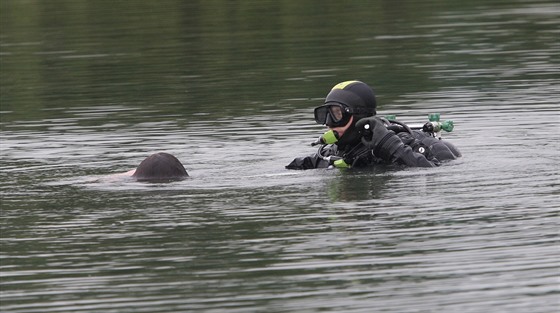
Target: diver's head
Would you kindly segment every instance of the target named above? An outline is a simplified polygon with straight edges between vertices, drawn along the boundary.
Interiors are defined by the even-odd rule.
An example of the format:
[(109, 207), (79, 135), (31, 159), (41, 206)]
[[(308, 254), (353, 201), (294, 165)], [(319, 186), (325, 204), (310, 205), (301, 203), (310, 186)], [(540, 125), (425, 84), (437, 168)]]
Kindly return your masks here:
[(359, 138), (353, 127), (356, 122), (362, 118), (375, 115), (376, 113), (376, 101), (374, 92), (370, 86), (360, 81), (353, 80), (342, 82), (334, 86), (326, 97), (324, 105), (317, 107), (314, 111), (315, 121), (337, 131), (341, 136), (338, 144), (343, 145), (353, 142)]
[(141, 162), (132, 176), (139, 181), (164, 181), (185, 179), (188, 175), (188, 174), (181, 162), (174, 156), (170, 154), (162, 152), (159, 152), (151, 155)]

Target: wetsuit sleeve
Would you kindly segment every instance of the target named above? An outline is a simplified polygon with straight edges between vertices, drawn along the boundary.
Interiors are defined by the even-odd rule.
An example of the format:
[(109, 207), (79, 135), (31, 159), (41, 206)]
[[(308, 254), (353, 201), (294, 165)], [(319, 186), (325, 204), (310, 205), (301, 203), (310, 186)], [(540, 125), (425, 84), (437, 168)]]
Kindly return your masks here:
[[(308, 156), (295, 158), (291, 163), (286, 166), (286, 169), (304, 170), (308, 169), (325, 168), (329, 167), (330, 163), (319, 156), (316, 152), (315, 154)], [(323, 156), (327, 156), (333, 153), (332, 150), (333, 148), (331, 146), (327, 146), (322, 152)]]
[(425, 154), (414, 151), (410, 145), (405, 145), (399, 136), (392, 132), (388, 132), (381, 140), (373, 152), (376, 156), (390, 163), (394, 163), (401, 164), (413, 167), (434, 167), (440, 164), (437, 159), (428, 159)]
[(411, 138), (411, 142), (412, 143), (408, 144), (405, 139), (400, 138), (407, 144), (411, 146), (415, 151), (415, 146), (422, 147), (426, 149), (429, 154), (429, 157), (439, 159), (437, 160), (442, 161), (452, 160), (462, 157), (460, 151), (451, 143), (447, 141), (438, 139), (428, 135), (426, 133), (419, 131), (414, 131), (413, 134), (414, 137), (406, 133), (407, 136)]
[(441, 161), (454, 160), (462, 155), (457, 148), (450, 143), (433, 137), (421, 132), (413, 132), (413, 134), (403, 133), (396, 135), (389, 134), (383, 145), (383, 151), (378, 152), (388, 161), (404, 164), (410, 166), (427, 167), (431, 167), (440, 165)]
[(408, 138), (404, 137), (402, 139), (394, 132), (388, 129), (380, 118), (376, 117), (367, 117), (359, 120), (356, 124), (356, 128), (362, 130), (363, 134), (361, 140), (364, 145), (371, 150), (374, 156), (383, 160), (389, 163), (393, 163), (402, 164), (413, 167), (433, 167), (439, 165), (438, 159), (431, 160), (427, 158), (425, 154), (414, 151), (410, 145), (404, 143), (408, 141), (413, 141), (416, 139), (412, 135)]
[(289, 164), (284, 168), (288, 169), (301, 170), (321, 168), (326, 168), (329, 166), (328, 162), (322, 159), (316, 154), (313, 155), (304, 157), (300, 157), (296, 158)]
[(440, 162), (436, 159), (428, 160), (425, 155), (417, 152), (414, 152), (412, 148), (408, 146), (403, 145), (394, 155), (394, 162), (404, 164), (408, 166), (423, 167), (432, 167), (439, 166)]

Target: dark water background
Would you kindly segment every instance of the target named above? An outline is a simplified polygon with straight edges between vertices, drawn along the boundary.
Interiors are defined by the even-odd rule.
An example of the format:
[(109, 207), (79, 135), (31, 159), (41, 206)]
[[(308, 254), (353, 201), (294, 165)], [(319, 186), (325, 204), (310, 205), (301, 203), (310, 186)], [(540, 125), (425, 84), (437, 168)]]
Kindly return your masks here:
[[(560, 302), (559, 188), (560, 4), (552, 1), (78, 1), (0, 0), (1, 170), (0, 312), (557, 312)], [(395, 169), (286, 171), (283, 167), (295, 157), (315, 152), (308, 144), (324, 131), (312, 121), (312, 111), (335, 83), (356, 78), (371, 84), (378, 94), (379, 114), (396, 114), (404, 122), (423, 122), (434, 111), (455, 122), (455, 131), (443, 135), (462, 150), (464, 158), (436, 169)], [(173, 153), (184, 163), (192, 179), (168, 184), (145, 184), (107, 175), (128, 171), (156, 150)]]

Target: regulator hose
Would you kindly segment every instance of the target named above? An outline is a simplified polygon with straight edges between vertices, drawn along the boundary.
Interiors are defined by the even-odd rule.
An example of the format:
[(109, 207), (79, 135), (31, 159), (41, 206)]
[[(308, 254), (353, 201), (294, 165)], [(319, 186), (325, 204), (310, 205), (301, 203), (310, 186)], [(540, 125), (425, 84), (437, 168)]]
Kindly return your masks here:
[(385, 118), (381, 118), (382, 121), (386, 124), (387, 128), (388, 129), (393, 131), (396, 133), (402, 132), (403, 130), (409, 133), (409, 134), (413, 134), (412, 130), (409, 126), (402, 122), (395, 120), (389, 120)]

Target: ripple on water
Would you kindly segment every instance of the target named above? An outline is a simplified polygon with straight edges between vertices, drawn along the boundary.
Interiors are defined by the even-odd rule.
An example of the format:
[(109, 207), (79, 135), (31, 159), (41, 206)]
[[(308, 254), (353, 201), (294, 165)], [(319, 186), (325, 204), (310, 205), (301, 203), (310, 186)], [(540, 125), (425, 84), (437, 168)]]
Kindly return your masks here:
[[(1, 39), (3, 73), (16, 73), (3, 82), (0, 153), (1, 229), (0, 270), (3, 312), (319, 312), (357, 312), (386, 311), (409, 312), (553, 312), (558, 306), (558, 198), (560, 150), (557, 65), (558, 5), (543, 3), (494, 4), (487, 1), (481, 6), (430, 6), (430, 14), (415, 3), (419, 14), (403, 16), (400, 9), (393, 18), (364, 20), (354, 11), (334, 10), (340, 21), (352, 15), (354, 33), (345, 31), (341, 23), (332, 23), (330, 44), (309, 36), (324, 30), (325, 7), (306, 17), (304, 24), (281, 14), (267, 21), (304, 29), (284, 38), (266, 33), (266, 25), (249, 33), (251, 18), (221, 34), (212, 32), (222, 25), (192, 6), (212, 27), (199, 29), (202, 35), (169, 39), (174, 32), (170, 25), (198, 25), (196, 20), (177, 22), (164, 5), (151, 11), (158, 27), (146, 15), (129, 6), (128, 17), (106, 31), (64, 47), (56, 46), (63, 27), (54, 32), (48, 18), (40, 25), (44, 42), (25, 38), (33, 26), (28, 19), (18, 19), (18, 42), (3, 32)], [(454, 132), (442, 134), (462, 151), (463, 158), (434, 169), (393, 169), (289, 171), (283, 168), (294, 158), (317, 151), (308, 145), (325, 129), (313, 124), (312, 107), (334, 81), (345, 80), (349, 72), (379, 86), (379, 114), (395, 114), (405, 122), (420, 123), (433, 111), (455, 122)], [(165, 184), (148, 184), (110, 175), (134, 169), (148, 154), (163, 150), (177, 155), (192, 176), (187, 180)], [(116, 45), (114, 34), (138, 15), (147, 28), (165, 31), (166, 46), (152, 37)], [(37, 56), (15, 72), (5, 65), (30, 56)], [(56, 14), (56, 26), (75, 5), (67, 5)], [(27, 112), (28, 103), (40, 102), (47, 109)], [(28, 79), (34, 71), (50, 79), (44, 82)], [(248, 8), (242, 5), (227, 17), (240, 16)], [(255, 34), (275, 41), (246, 40)], [(105, 18), (99, 26), (111, 20), (110, 10), (103, 10)], [(196, 66), (176, 66), (188, 62), (194, 56)], [(391, 16), (393, 9), (386, 7), (380, 14)], [(256, 10), (259, 22), (267, 10)], [(68, 20), (72, 28), (81, 15)], [(262, 93), (263, 84), (276, 85)], [(268, 55), (263, 64), (255, 56)], [(58, 87), (59, 74), (66, 84)], [(166, 18), (157, 18), (160, 8)], [(110, 36), (111, 42), (96, 42)]]

